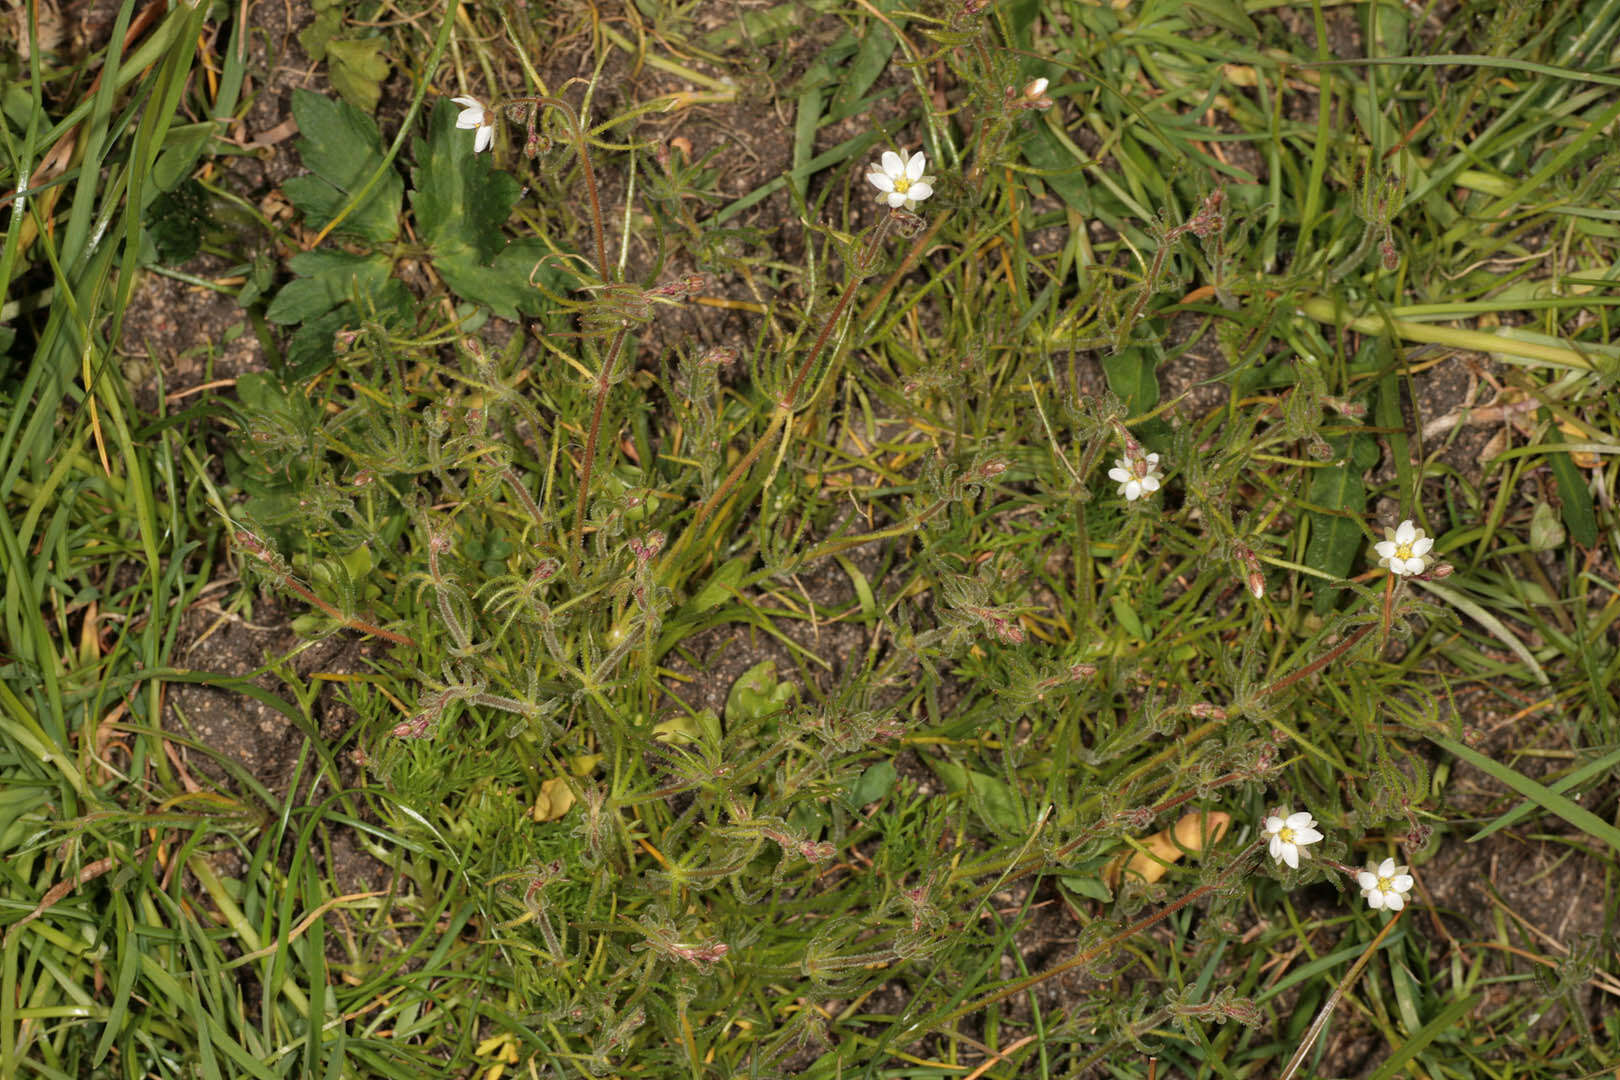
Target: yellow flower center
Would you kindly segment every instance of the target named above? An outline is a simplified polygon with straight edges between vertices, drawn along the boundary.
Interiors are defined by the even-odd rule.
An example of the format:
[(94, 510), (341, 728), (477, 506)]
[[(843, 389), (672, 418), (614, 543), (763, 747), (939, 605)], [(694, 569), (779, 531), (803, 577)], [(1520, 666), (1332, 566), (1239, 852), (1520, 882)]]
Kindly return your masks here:
[(1413, 558), (1412, 545), (1408, 544), (1397, 544), (1395, 554), (1397, 558), (1404, 561)]
[(1393, 886), (1392, 878), (1380, 876), (1377, 880), (1376, 886), (1378, 891), (1385, 892), (1392, 892), (1396, 891)]
[(1285, 843), (1293, 843), (1295, 840), (1295, 832), (1290, 828), (1285, 826), (1279, 830), (1278, 835), (1281, 840)]
[(911, 185), (911, 181), (908, 176), (902, 175), (894, 180), (894, 190), (898, 193), (904, 194), (908, 191)]

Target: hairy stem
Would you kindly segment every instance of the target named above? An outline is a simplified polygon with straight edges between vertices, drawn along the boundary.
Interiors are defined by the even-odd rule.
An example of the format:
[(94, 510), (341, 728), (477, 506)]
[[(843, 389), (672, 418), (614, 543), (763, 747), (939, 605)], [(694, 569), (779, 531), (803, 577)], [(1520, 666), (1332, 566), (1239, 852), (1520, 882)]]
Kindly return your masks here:
[(592, 414), (582, 466), (572, 548), (576, 557), (582, 553), (583, 535), (597, 446), (605, 404), (610, 389), (612, 375), (628, 333), (628, 326), (621, 326), (615, 334), (598, 377)]

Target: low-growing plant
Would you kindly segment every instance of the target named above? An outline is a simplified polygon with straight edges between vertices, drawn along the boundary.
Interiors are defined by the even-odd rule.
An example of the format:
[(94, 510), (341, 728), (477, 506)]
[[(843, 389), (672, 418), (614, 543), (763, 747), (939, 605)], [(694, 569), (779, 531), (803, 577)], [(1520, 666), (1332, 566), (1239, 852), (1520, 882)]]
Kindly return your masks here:
[[(638, 335), (707, 285), (701, 274), (632, 282), (610, 252), (589, 124), (558, 96), (534, 95), (440, 102), (415, 153), (414, 230), (448, 289), (503, 316), (537, 315), (538, 355), (515, 333), (503, 347), (462, 325), (426, 330), (396, 272), (402, 189), (369, 122), (344, 104), (299, 97), (310, 177), (287, 187), (310, 224), (382, 249), (299, 255), (269, 317), (298, 328), (287, 388), (245, 391), (244, 477), (291, 480), (286, 492), (245, 505), (236, 548), (265, 582), (314, 604), (318, 626), (385, 638), (390, 656), (349, 698), (367, 722), (357, 738), (390, 828), (450, 860), (478, 901), (480, 941), (517, 996), (516, 1056), (600, 1075), (619, 1069), (682, 1072), (712, 1061), (751, 1075), (848, 1069), (976, 1022), (986, 1008), (1073, 969), (1105, 973), (1136, 934), (1194, 904), (1214, 928), (1234, 915), (1268, 842), (1288, 888), (1326, 877), (1398, 912), (1413, 879), (1391, 859), (1363, 872), (1341, 863), (1310, 813), (1263, 815), (1311, 675), (1355, 666), (1433, 608), (1396, 583), (1381, 597), (1347, 576), (1362, 552), (1358, 403), (1328, 397), (1328, 385), (1378, 370), (1379, 353), (1336, 359), (1322, 341), (1300, 340), (1288, 386), (1192, 425), (1156, 396), (1165, 288), (1183, 236), (1204, 241), (1199, 270), (1225, 310), (1247, 302), (1250, 285), (1231, 269), (1225, 193), (1213, 188), (1184, 222), (1159, 228), (1151, 264), (1135, 289), (1116, 292), (1095, 275), (1069, 310), (1087, 309), (1113, 390), (1090, 399), (1054, 375), (1051, 350), (993, 349), (997, 384), (1027, 384), (1040, 429), (963, 430), (986, 388), (953, 378), (928, 384), (929, 361), (892, 349), (884, 309), (904, 273), (981, 242), (1024, 133), (1054, 101), (965, 6), (940, 41), (969, 87), (960, 149), (935, 125), (933, 150), (885, 150), (861, 180), (879, 196), (876, 220), (818, 233), (822, 252), (796, 329), (640, 365)], [(703, 630), (735, 623), (775, 632), (763, 596), (801, 571), (891, 541), (889, 572), (861, 601), (871, 644), (832, 686), (789, 674), (766, 662), (735, 682), (721, 712), (689, 702), (670, 663)], [(888, 420), (939, 425), (911, 480), (865, 493), (889, 520), (881, 528), (848, 519), (822, 481), (842, 433), (827, 400), (848, 385), (878, 390)], [(1044, 877), (1104, 904), (1073, 959), (1010, 981), (984, 969), (1013, 931), (989, 906), (1016, 884), (1027, 907)], [(1067, 490), (1078, 523), (1064, 572), (1080, 582), (1057, 625), (1042, 621), (1015, 557), (976, 548), (988, 519), (1018, 537), (1020, 491)], [(1187, 989), (1159, 1006), (1138, 994), (1053, 1018), (1046, 1037), (1104, 1054), (1172, 1018), (1202, 1041), (1206, 1024), (1260, 1021), (1249, 998)], [(1264, 498), (1234, 497), (1253, 484), (1309, 483), (1315, 626), (1284, 655), (1267, 603), (1266, 565), (1292, 569), (1288, 605), (1303, 595)], [(568, 157), (588, 231), (580, 255), (559, 236), (502, 239), (520, 183), (484, 163), (493, 145), (520, 145), (519, 162)], [(1423, 791), (1422, 763), (1383, 744), (1390, 766), (1354, 785), (1288, 783), (1321, 814), (1370, 831), (1395, 816), (1421, 832), (1410, 793)], [(1200, 834), (1104, 874), (1110, 855), (1174, 813), (1214, 814), (1220, 805), (1243, 818), (1238, 845)], [(1202, 612), (1248, 639), (1234, 654), (1154, 646), (1142, 605)], [(925, 759), (945, 799), (896, 770), (894, 748), (983, 741), (999, 749), (1000, 770), (987, 774), (949, 755)], [(834, 1003), (866, 998), (902, 986), (894, 1022), (827, 1045)], [(1396, 573), (1436, 578), (1405, 524), (1381, 554)], [(1120, 571), (1149, 556), (1183, 568), (1141, 596), (1120, 588)], [(407, 882), (396, 904), (428, 904), (438, 886), (388, 855)], [(1197, 883), (1156, 881), (1189, 847), (1204, 863)], [(1356, 737), (1378, 739), (1373, 702), (1351, 689)], [(904, 388), (849, 368), (887, 350)], [(1218, 954), (1220, 932), (1199, 934), (1197, 964)], [(1179, 657), (1197, 669), (1166, 680), (1153, 665)], [(346, 194), (369, 191), (345, 220), (332, 216)], [(686, 241), (662, 237), (657, 272)], [(1239, 378), (1256, 341), (1233, 349)], [(1259, 463), (1294, 464), (1293, 481)]]
[[(1487, 294), (1474, 264), (1518, 251), (1503, 229), (1515, 144), (1423, 157), (1390, 118), (1389, 66), (1350, 90), (1331, 61), (1304, 67), (1253, 47), (1222, 68), (1205, 32), (1261, 40), (1243, 9), (1074, 6), (1070, 55), (1044, 49), (1040, 5), (959, 0), (937, 14), (864, 7), (802, 74), (763, 60), (747, 78), (718, 80), (658, 53), (656, 67), (708, 89), (622, 101), (603, 72), (549, 89), (529, 64), (539, 18), (516, 4), (463, 16), (506, 33), (476, 46), (519, 58), (410, 108), (391, 146), (367, 111), (385, 90), (384, 39), (321, 2), (305, 46), (325, 53), (338, 97), (293, 94), (304, 174), (281, 185), (299, 217), (280, 287), (256, 269), (238, 300), (284, 332), (270, 372), (239, 376), (222, 479), (175, 441), (185, 416), (138, 429), (161, 453), (149, 477), (116, 394), (52, 314), (53, 387), (83, 373), (88, 407), (47, 454), (35, 419), (7, 421), (0, 447), (34, 447), (29, 499), (72, 481), (70, 506), (6, 530), (5, 640), (30, 642), (0, 664), (0, 733), (22, 785), (0, 797), (7, 880), (0, 1021), (56, 1075), (199, 1068), (252, 1075), (713, 1076), (1042, 1075), (1306, 1075), (1346, 1013), (1400, 1044), (1377, 1075), (1524, 1053), (1453, 1036), (1482, 999), (1483, 968), (1426, 908), (1424, 869), (1448, 823), (1437, 793), (1451, 761), (1465, 761), (1611, 845), (1620, 833), (1563, 792), (1602, 777), (1602, 756), (1546, 787), (1480, 754), (1447, 680), (1502, 675), (1496, 642), (1544, 686), (1550, 648), (1525, 646), (1492, 610), (1536, 618), (1531, 600), (1479, 597), (1504, 515), (1482, 492), (1448, 486), (1407, 416), (1411, 342), (1489, 350), (1567, 373), (1519, 392), (1540, 402), (1536, 440), (1558, 441), (1563, 402), (1613, 372), (1618, 353), (1573, 296), (1549, 302), (1546, 333), (1455, 328), (1403, 299), (1418, 275)], [(170, 668), (159, 621), (201, 599), (169, 583), (217, 546), (183, 514), (154, 510), (152, 475), (176, 492), (177, 456), (190, 467), (187, 507), (213, 506), (246, 582), (295, 605), (301, 639), (371, 639), (312, 680), (274, 657), (293, 704), (244, 679)], [(729, 158), (647, 135), (655, 112), (771, 93), (797, 101), (791, 172), (721, 206)], [(1178, 125), (1181, 90), (1144, 105), (1134, 79), (1195, 87), (1188, 58), (1264, 98), (1308, 70), (1326, 115), (1316, 134), (1236, 94), (1225, 104), (1276, 157), (1265, 185)], [(228, 685), (278, 710), (306, 736), (284, 794), (197, 738), (166, 686)], [(1572, 454), (1554, 451), (1527, 552), (1613, 535), (1613, 511)], [(126, 269), (200, 251), (211, 210), (180, 173), (130, 218)], [(1613, 606), (1590, 619), (1572, 602), (1536, 626), (1581, 669), (1527, 710), (1585, 696), (1603, 712)], [(1552, 1069), (1612, 1064), (1576, 1000), (1600, 953), (1581, 947), (1543, 980), (1573, 1017), (1544, 1039)], [(95, 606), (120, 577), (74, 578), (67, 549), (145, 562), (140, 596), (118, 593), (132, 660), (100, 666)], [(1523, 98), (1565, 163), (1615, 119), (1599, 101), (1544, 88)], [(793, 33), (788, 7), (748, 12), (691, 43), (699, 57)], [(1198, 346), (1220, 401), (1197, 412), (1160, 384)], [(380, 888), (336, 889), (334, 832), (388, 871)], [(695, 7), (655, 5), (639, 32), (694, 35)], [(1458, 96), (1502, 107), (1500, 72), (1484, 63)], [(214, 759), (230, 783), (205, 792), (183, 765), (185, 749)], [(801, 257), (784, 261), (768, 232), (796, 227)], [(1466, 166), (1472, 194), (1441, 197), (1435, 184)], [(865, 116), (868, 129), (824, 149), (838, 125)], [(164, 143), (143, 120), (138, 162)], [(312, 719), (323, 688), (348, 706)], [(418, 78), (437, 78), (447, 27)], [(612, 18), (595, 29), (628, 52)], [(243, 588), (221, 621), (255, 603)]]

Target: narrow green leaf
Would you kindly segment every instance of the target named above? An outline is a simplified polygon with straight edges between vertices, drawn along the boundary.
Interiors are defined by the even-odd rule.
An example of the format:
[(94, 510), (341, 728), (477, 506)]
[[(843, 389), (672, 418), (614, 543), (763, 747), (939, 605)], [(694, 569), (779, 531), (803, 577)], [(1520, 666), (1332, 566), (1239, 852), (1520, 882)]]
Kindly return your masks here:
[(1409, 1062), (1443, 1032), (1454, 1029), (1458, 1023), (1478, 1002), (1478, 995), (1472, 995), (1454, 1001), (1433, 1019), (1392, 1053), (1390, 1057), (1372, 1074), (1371, 1080), (1389, 1080), (1401, 1074)]
[[(1306, 565), (1337, 578), (1346, 578), (1364, 545), (1365, 538), (1358, 520), (1365, 509), (1365, 488), (1354, 444), (1365, 437), (1334, 437), (1328, 441), (1334, 452), (1333, 463), (1313, 471), (1306, 498), (1311, 504), (1329, 510), (1343, 511), (1342, 515), (1309, 511), (1310, 531), (1304, 558)], [(1331, 610), (1342, 590), (1334, 587), (1322, 587), (1315, 592), (1312, 609), (1319, 615)]]
[[(1550, 786), (1547, 790), (1560, 795), (1590, 780), (1607, 775), (1611, 770), (1620, 765), (1620, 748), (1579, 768)], [(1509, 827), (1530, 814), (1535, 804), (1528, 800), (1500, 816), (1484, 828), (1468, 838), (1468, 843), (1476, 842), (1503, 828)]]
[(1511, 768), (1447, 737), (1430, 733), (1429, 739), (1449, 752), (1505, 784), (1547, 811), (1620, 852), (1620, 830), (1572, 801)]
[[(1556, 450), (1546, 455), (1556, 482), (1562, 507), (1562, 516), (1569, 533), (1581, 547), (1592, 548), (1598, 543), (1598, 529), (1592, 496), (1583, 471), (1575, 463), (1568, 452)], [(1546, 442), (1553, 447), (1560, 447), (1565, 441), (1550, 410), (1545, 407), (1539, 410), (1540, 419), (1547, 423)]]

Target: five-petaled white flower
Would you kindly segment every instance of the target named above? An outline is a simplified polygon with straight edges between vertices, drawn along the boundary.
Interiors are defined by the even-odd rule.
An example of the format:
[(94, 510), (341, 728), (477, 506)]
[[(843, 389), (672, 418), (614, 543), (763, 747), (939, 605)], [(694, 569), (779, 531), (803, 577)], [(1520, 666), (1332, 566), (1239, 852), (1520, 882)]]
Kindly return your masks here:
[(933, 176), (925, 175), (926, 159), (922, 150), (909, 155), (903, 150), (898, 153), (891, 151), (884, 151), (880, 163), (873, 163), (867, 175), (867, 180), (881, 191), (879, 198), (891, 208), (913, 210), (919, 202), (933, 194)]
[(452, 99), (454, 103), (463, 107), (456, 120), (456, 128), (461, 129), (476, 129), (474, 148), (475, 154), (483, 152), (492, 145), (494, 136), (493, 118), (489, 116), (483, 104), (473, 97), (457, 97)]
[(1376, 867), (1370, 867), (1358, 872), (1357, 877), (1363, 896), (1374, 910), (1400, 911), (1405, 905), (1406, 896), (1415, 883), (1406, 866), (1397, 866), (1392, 858), (1387, 858)]
[(1298, 869), (1301, 849), (1325, 838), (1315, 827), (1316, 823), (1312, 815), (1306, 812), (1291, 813), (1285, 808), (1265, 819), (1264, 832), (1270, 837), (1269, 852), (1274, 859), (1284, 862), (1291, 868)]
[(1375, 550), (1379, 557), (1380, 565), (1387, 567), (1392, 573), (1402, 576), (1421, 574), (1427, 566), (1427, 555), (1433, 546), (1433, 539), (1426, 536), (1423, 530), (1416, 527), (1412, 520), (1404, 520), (1395, 530), (1385, 529), (1386, 540), (1375, 544)]
[(1129, 501), (1134, 501), (1158, 490), (1161, 486), (1162, 476), (1158, 467), (1160, 454), (1150, 453), (1145, 456), (1117, 458), (1114, 468), (1109, 469), (1108, 477), (1120, 485), (1117, 491)]

